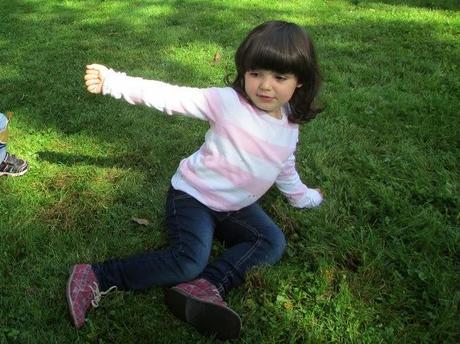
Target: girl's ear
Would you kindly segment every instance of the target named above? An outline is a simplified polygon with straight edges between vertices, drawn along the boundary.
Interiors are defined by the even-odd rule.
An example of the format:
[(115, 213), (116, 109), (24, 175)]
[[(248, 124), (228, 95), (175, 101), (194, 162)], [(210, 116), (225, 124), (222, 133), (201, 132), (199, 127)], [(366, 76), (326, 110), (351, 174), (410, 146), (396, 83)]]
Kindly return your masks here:
[(304, 85), (302, 83), (298, 83), (296, 86), (296, 88), (300, 88)]

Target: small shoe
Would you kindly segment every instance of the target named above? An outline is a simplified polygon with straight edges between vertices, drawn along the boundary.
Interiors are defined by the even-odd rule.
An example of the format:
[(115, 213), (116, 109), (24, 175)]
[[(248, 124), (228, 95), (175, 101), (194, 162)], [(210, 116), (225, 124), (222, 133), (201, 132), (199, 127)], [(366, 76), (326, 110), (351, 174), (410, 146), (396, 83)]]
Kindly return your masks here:
[(70, 312), (73, 322), (76, 328), (80, 328), (84, 325), (86, 313), (90, 310), (91, 307), (98, 308), (101, 297), (105, 295), (117, 287), (110, 287), (107, 291), (101, 292), (95, 275), (90, 264), (77, 264), (72, 267), (70, 276), (68, 281), (66, 294)]
[(5, 159), (0, 164), (0, 176), (20, 176), (24, 174), (28, 171), (28, 162), (22, 159), (17, 158), (15, 155), (12, 155), (8, 153), (6, 153)]
[(214, 335), (219, 339), (223, 340), (230, 339), (235, 339), (239, 337), (241, 326), (241, 320), (238, 314), (234, 311), (225, 303), (216, 287), (208, 281), (202, 278), (189, 282), (180, 284), (166, 290), (165, 301), (172, 313), (180, 319), (189, 323), (195, 327), (198, 331), (206, 335)]

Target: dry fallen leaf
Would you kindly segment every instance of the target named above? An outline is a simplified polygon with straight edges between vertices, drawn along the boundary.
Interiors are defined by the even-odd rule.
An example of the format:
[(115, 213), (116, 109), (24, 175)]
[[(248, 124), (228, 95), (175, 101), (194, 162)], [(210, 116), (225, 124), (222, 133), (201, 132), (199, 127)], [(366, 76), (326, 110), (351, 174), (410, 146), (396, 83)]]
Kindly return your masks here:
[(134, 217), (133, 216), (132, 221), (137, 223), (137, 224), (146, 226), (149, 225), (149, 221), (147, 219), (143, 219)]
[(8, 110), (7, 115), (8, 120), (11, 120), (13, 116), (13, 112), (9, 111)]
[(292, 302), (288, 301), (289, 302), (285, 302), (283, 305), (283, 307), (287, 310), (291, 310), (293, 309), (293, 305)]
[(221, 59), (221, 55), (219, 51), (215, 51), (217, 52), (215, 53), (213, 59), (213, 63), (218, 63)]

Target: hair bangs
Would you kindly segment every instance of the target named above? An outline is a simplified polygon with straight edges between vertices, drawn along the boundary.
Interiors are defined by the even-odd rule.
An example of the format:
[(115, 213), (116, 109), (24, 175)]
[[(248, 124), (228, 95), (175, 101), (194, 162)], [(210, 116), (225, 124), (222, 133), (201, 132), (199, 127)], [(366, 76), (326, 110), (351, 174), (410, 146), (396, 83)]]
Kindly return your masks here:
[(244, 72), (250, 70), (262, 69), (269, 70), (284, 74), (285, 73), (292, 73), (301, 78), (302, 74), (302, 70), (299, 70), (299, 66), (302, 66), (302, 58), (289, 43), (289, 38), (285, 39), (278, 37), (278, 39), (271, 38), (270, 40), (266, 39), (261, 39), (256, 41), (250, 46), (246, 52), (243, 64), (244, 68)]

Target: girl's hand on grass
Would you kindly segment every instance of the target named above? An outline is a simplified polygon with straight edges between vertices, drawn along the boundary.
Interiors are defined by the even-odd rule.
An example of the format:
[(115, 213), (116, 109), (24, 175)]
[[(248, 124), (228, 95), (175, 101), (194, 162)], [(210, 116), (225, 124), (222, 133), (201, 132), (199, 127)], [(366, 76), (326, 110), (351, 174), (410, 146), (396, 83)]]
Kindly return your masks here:
[(96, 64), (86, 65), (86, 72), (84, 77), (85, 83), (87, 90), (91, 93), (97, 94), (101, 94), (105, 78), (105, 72), (109, 69), (102, 65)]
[(324, 195), (320, 188), (316, 188), (313, 190), (315, 190), (320, 194), (323, 199), (324, 197)]
[(304, 208), (313, 208), (319, 206), (322, 202), (324, 198), (324, 196), (320, 188), (316, 188), (314, 189), (308, 189), (307, 192), (307, 202), (304, 206)]

